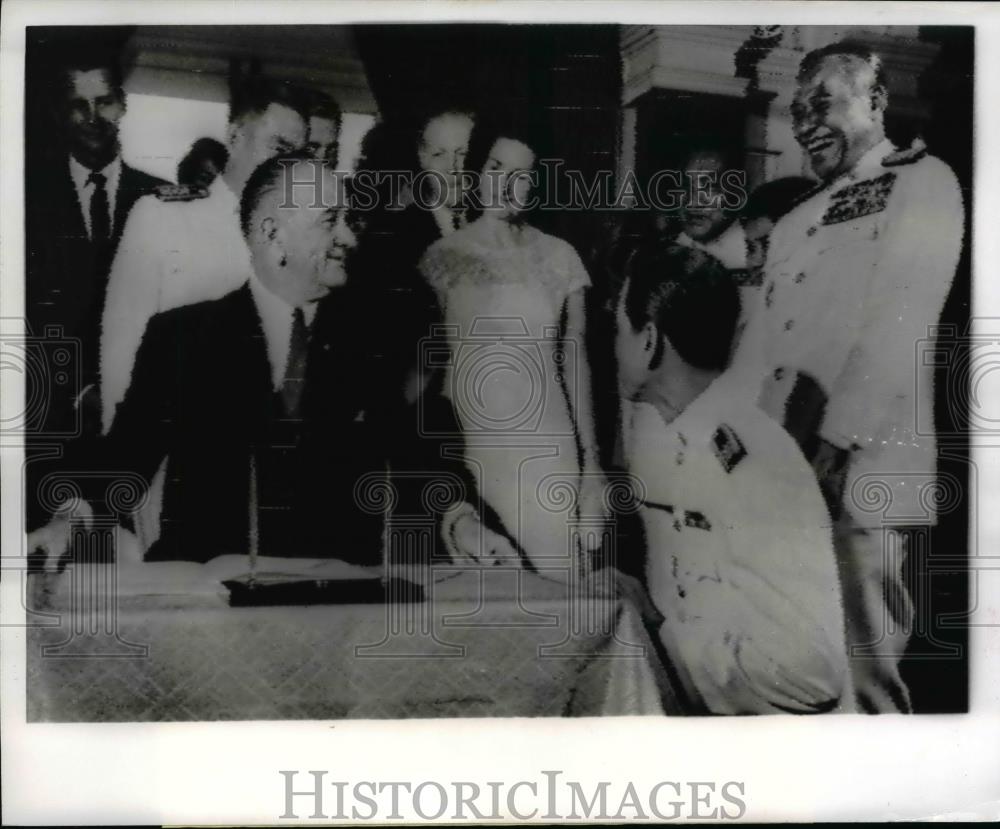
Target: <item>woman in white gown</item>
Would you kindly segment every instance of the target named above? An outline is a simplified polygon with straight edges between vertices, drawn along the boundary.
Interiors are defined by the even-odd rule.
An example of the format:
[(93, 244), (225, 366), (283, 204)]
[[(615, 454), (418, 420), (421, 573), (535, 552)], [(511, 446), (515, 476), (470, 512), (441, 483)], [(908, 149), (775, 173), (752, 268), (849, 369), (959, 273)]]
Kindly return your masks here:
[(439, 295), (451, 356), (444, 380), (444, 393), (450, 398), (463, 433), (465, 460), (478, 484), (481, 498), (491, 507), (531, 567), (558, 578), (585, 572), (590, 561), (585, 552), (599, 547), (604, 510), (602, 500), (603, 479), (598, 466), (586, 350), (584, 292), (591, 282), (574, 247), (525, 223), (525, 207), (530, 203), (536, 152), (512, 131), (496, 130), (485, 143), (489, 148), (477, 191), (482, 212), (472, 223), (432, 244), (421, 261), (421, 272)]

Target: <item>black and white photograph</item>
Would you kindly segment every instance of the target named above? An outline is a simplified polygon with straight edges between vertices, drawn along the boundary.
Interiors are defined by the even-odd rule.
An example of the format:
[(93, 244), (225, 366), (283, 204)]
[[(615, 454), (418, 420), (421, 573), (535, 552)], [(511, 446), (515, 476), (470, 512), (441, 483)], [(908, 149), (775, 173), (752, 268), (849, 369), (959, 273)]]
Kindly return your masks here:
[[(262, 724), (362, 728), (421, 728), (429, 744), (473, 723), (539, 735), (564, 720), (646, 729), (755, 728), (750, 745), (767, 746), (801, 723), (817, 734), (963, 722), (976, 711), (974, 680), (996, 654), (996, 600), (984, 483), (994, 427), (997, 313), (975, 298), (995, 272), (978, 252), (992, 234), (983, 168), (980, 25), (915, 13), (900, 21), (833, 7), (828, 20), (794, 23), (768, 3), (707, 22), (665, 22), (645, 3), (615, 19), (526, 20), (440, 16), (335, 15), (337, 3), (291, 5), (270, 23), (223, 12), (207, 23), (167, 2), (176, 22), (108, 15), (49, 16), (5, 32), (3, 59), (22, 68), (4, 87), (4, 154), (17, 145), (19, 170), (3, 162), (3, 203), (22, 207), (15, 233), (24, 258), (3, 268), (4, 694), (17, 693), (19, 737), (177, 727), (211, 736)], [(418, 819), (770, 819), (740, 775), (635, 781), (599, 793), (526, 755), (522, 782), (460, 784), (427, 772), (405, 788)], [(343, 764), (327, 775), (287, 751), (261, 774), (275, 820), (401, 818), (377, 782), (365, 798)], [(993, 635), (993, 656), (969, 643)]]

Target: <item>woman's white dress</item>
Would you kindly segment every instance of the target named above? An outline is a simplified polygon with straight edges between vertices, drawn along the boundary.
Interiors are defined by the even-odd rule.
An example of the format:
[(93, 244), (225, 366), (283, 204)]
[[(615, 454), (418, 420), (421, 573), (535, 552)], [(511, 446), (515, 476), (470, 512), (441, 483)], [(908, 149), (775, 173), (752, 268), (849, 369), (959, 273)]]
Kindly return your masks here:
[[(445, 393), (451, 400), (463, 434), (465, 460), (477, 482), (482, 499), (494, 509), (508, 532), (537, 569), (565, 570), (576, 561), (581, 458), (576, 420), (577, 402), (569, 399), (579, 384), (562, 377), (563, 367), (575, 371), (586, 358), (584, 344), (563, 339), (567, 297), (590, 284), (587, 272), (573, 247), (565, 241), (525, 226), (518, 245), (498, 245), (488, 222), (481, 220), (434, 243), (425, 254), (419, 267), (440, 298), (450, 354), (444, 380)], [(567, 359), (570, 349), (576, 350), (576, 359)]]

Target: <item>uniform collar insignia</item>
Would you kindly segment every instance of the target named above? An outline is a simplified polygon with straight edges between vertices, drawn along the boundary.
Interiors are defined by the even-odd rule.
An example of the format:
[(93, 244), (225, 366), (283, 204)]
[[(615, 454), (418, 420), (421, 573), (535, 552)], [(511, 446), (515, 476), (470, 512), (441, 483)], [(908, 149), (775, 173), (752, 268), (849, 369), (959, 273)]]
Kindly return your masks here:
[(737, 434), (729, 425), (721, 424), (712, 435), (712, 449), (725, 471), (729, 474), (747, 455), (747, 451)]
[(849, 221), (856, 218), (881, 212), (885, 209), (897, 175), (892, 172), (887, 172), (877, 178), (860, 181), (844, 188), (834, 195), (830, 205), (822, 218), (822, 225), (831, 225)]

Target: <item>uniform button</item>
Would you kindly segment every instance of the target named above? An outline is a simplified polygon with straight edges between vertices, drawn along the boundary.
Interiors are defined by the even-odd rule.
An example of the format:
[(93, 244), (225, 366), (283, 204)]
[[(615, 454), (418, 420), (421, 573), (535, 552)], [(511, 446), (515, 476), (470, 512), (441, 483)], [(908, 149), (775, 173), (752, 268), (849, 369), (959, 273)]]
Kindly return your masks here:
[(806, 232), (809, 237), (813, 236), (817, 231), (817, 227), (815, 226), (810, 226), (807, 230)]
[(774, 370), (773, 376), (775, 380), (779, 381), (783, 378), (784, 374), (784, 369), (779, 367)]
[(806, 274), (804, 272), (800, 272), (795, 275), (794, 280), (795, 283), (801, 283), (805, 278)]
[(785, 322), (784, 327), (785, 331), (791, 331), (794, 326), (794, 320), (789, 319)]

